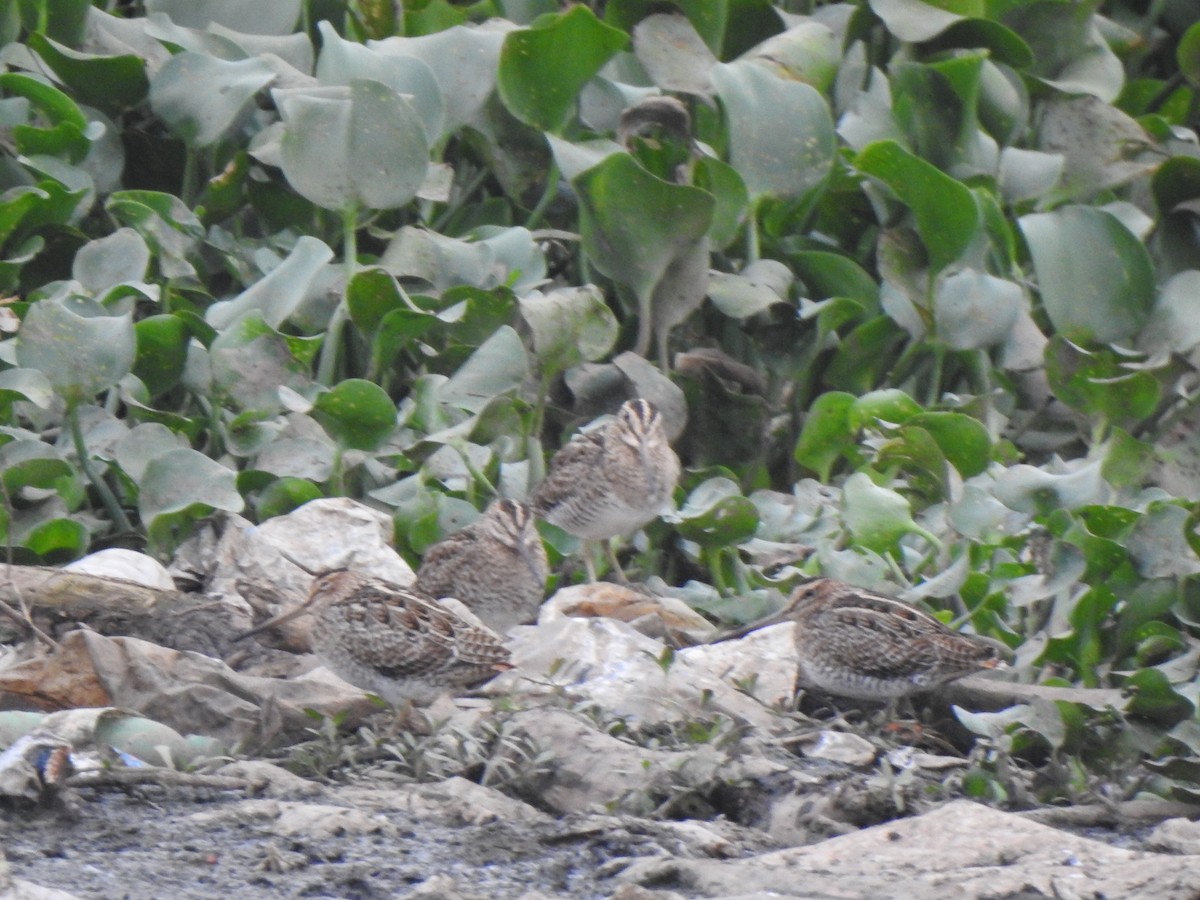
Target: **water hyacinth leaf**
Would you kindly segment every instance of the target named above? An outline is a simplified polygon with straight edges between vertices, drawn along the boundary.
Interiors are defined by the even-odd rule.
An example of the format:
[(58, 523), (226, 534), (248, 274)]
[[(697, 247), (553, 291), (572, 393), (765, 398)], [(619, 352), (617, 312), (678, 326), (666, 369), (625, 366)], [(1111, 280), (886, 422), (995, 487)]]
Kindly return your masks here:
[(831, 391), (821, 395), (810, 407), (794, 451), (794, 457), (799, 464), (816, 473), (821, 482), (827, 482), (837, 461), (851, 453), (856, 445), (857, 429), (851, 425), (851, 412), (857, 400), (853, 395), (845, 392)]
[(185, 51), (170, 58), (154, 76), (150, 84), (149, 97), (151, 108), (177, 136), (192, 147), (206, 147), (224, 138), (241, 125), (254, 110), (253, 100), (256, 94), (274, 81), (277, 76), (270, 65), (258, 58), (228, 61), (201, 53)]
[(105, 203), (105, 209), (118, 221), (131, 227), (139, 233), (150, 247), (161, 274), (168, 279), (195, 279), (196, 271), (187, 257), (198, 249), (205, 233), (203, 225), (195, 214), (176, 196), (160, 192), (132, 190), (113, 192)]
[(124, 473), (136, 484), (142, 480), (147, 466), (151, 460), (169, 451), (186, 447), (188, 442), (184, 436), (176, 433), (161, 423), (143, 423), (137, 425), (112, 445), (112, 457)]
[(302, 7), (302, 0), (202, 0), (148, 0), (145, 4), (147, 13), (164, 13), (179, 26), (203, 30), (210, 24), (253, 35), (286, 35), (295, 29)]
[(645, 17), (634, 26), (632, 33), (634, 53), (654, 84), (665, 91), (674, 91), (703, 95), (711, 94), (712, 86), (709, 74), (717, 60), (689, 20), (679, 13), (655, 13)]
[(837, 38), (829, 27), (819, 22), (811, 20), (800, 22), (754, 46), (742, 58), (753, 61), (780, 77), (809, 84), (823, 93), (831, 88), (836, 77), (841, 58)]
[(985, 6), (982, 0), (942, 0), (936, 3), (928, 3), (921, 0), (870, 0), (871, 10), (881, 19), (892, 34), (906, 42), (921, 43), (930, 40), (966, 16), (981, 17), (985, 15)]
[(10, 497), (20, 497), (25, 488), (49, 489), (66, 496), (72, 495), (71, 485), (77, 478), (76, 472), (68, 462), (62, 458), (54, 448), (40, 441), (30, 440), (15, 440), (0, 448), (0, 477)]
[(1001, 16), (1003, 24), (1015, 31), (1031, 48), (1034, 60), (1031, 73), (1066, 95), (1090, 94), (1107, 104), (1116, 100), (1124, 81), (1124, 70), (1120, 60), (1111, 48), (1097, 25), (1094, 4), (1032, 3), (1011, 7)]
[(1044, 102), (1038, 120), (1038, 150), (1061, 155), (1064, 161), (1062, 185), (1069, 196), (1090, 200), (1099, 190), (1120, 186), (1134, 179), (1151, 175), (1162, 162), (1161, 155), (1146, 130), (1139, 122), (1116, 107), (1096, 97), (1057, 95)]
[(495, 334), (481, 345), (440, 389), (439, 396), (443, 402), (470, 412), (480, 412), (492, 398), (504, 393), (518, 389), (528, 375), (529, 365), (524, 345), (514, 329), (503, 325)]
[(273, 481), (259, 492), (254, 504), (259, 519), (264, 520), (288, 513), (310, 501), (321, 498), (323, 494), (318, 486), (302, 478), (284, 477)]
[(1068, 472), (1052, 472), (1027, 465), (1011, 466), (998, 476), (993, 487), (994, 496), (1011, 509), (1032, 514), (1045, 514), (1058, 509), (1074, 509), (1087, 505), (1103, 502), (1109, 492), (1101, 476), (1101, 461), (1097, 460), (1077, 467)]
[(210, 325), (219, 330), (226, 328), (234, 321), (251, 312), (256, 313), (272, 328), (277, 328), (292, 315), (306, 299), (314, 280), (333, 258), (333, 252), (322, 240), (306, 235), (299, 238), (289, 255), (261, 279), (251, 285), (234, 299), (213, 304), (206, 312), (206, 318)]
[(52, 405), (55, 395), (53, 385), (42, 371), (31, 368), (12, 368), (0, 372), (0, 400), (7, 402), (18, 400), (28, 401), (41, 408), (48, 409)]
[(913, 212), (918, 233), (926, 250), (932, 271), (938, 272), (961, 257), (978, 232), (981, 222), (980, 213), (973, 195), (965, 185), (945, 174), (929, 163), (915, 156), (893, 140), (871, 143), (855, 158), (854, 165), (860, 170), (883, 181)]
[(410, 37), (389, 37), (381, 41), (369, 41), (368, 46), (385, 56), (397, 55), (419, 59), (430, 68), (439, 85), (444, 107), (444, 132), (451, 133), (479, 116), (494, 88), (504, 34), (498, 30), (492, 31), (459, 25), (433, 33)]
[(17, 346), (18, 366), (40, 370), (49, 380), (58, 394), (72, 404), (85, 401), (115, 384), (131, 370), (135, 358), (136, 344), (131, 315), (109, 316), (89, 301), (47, 298), (31, 305), (23, 320)]
[(1108, 348), (1089, 351), (1060, 336), (1054, 336), (1045, 348), (1046, 372), (1050, 385), (1059, 399), (1082, 412), (1116, 422), (1138, 421), (1152, 414), (1159, 402), (1162, 386), (1150, 371), (1125, 367), (1120, 357)]
[(942, 499), (948, 497), (949, 489), (946, 458), (938, 444), (926, 429), (907, 425), (898, 430), (894, 437), (879, 446), (874, 463), (878, 468), (890, 471), (893, 466), (899, 466), (905, 472), (911, 488), (930, 499)]
[(425, 180), (429, 149), (423, 123), (411, 104), (392, 89), (376, 81), (355, 78), (349, 87), (278, 89), (272, 92), (284, 123), (281, 151), (282, 169), (287, 180), (300, 195), (322, 208), (341, 211), (353, 208), (386, 209), (402, 206), (413, 198)]
[(735, 168), (721, 161), (707, 156), (702, 156), (696, 161), (693, 172), (693, 184), (713, 195), (716, 201), (711, 223), (707, 235), (711, 242), (718, 248), (727, 246), (735, 239), (745, 218), (749, 199), (749, 194), (744, 181)]
[(577, 288), (563, 288), (547, 294), (535, 292), (518, 300), (521, 315), (531, 332), (533, 352), (543, 378), (549, 378), (581, 362), (598, 360), (611, 350), (618, 335), (619, 326), (599, 289), (592, 285)]
[(758, 525), (758, 513), (755, 504), (742, 495), (737, 483), (726, 477), (716, 477), (703, 482), (693, 490), (677, 513), (667, 516), (681, 536), (706, 547), (730, 547), (753, 537)]
[(1145, 668), (1137, 671), (1125, 681), (1123, 687), (1132, 695), (1125, 708), (1128, 713), (1155, 721), (1165, 725), (1173, 725), (1192, 716), (1195, 710), (1194, 704), (1175, 690), (1165, 675), (1156, 668)]
[(1111, 214), (1091, 207), (1067, 206), (1045, 213), (1036, 213), (1021, 217), (1018, 221), (1031, 253), (1042, 302), (1055, 328), (1066, 338), (1078, 343), (1123, 341), (1136, 336), (1148, 320), (1155, 298), (1154, 270), (1146, 247)]
[(360, 379), (348, 379), (338, 383), (332, 390), (321, 393), (315, 400), (311, 414), (342, 447), (369, 451), (377, 449), (392, 434), (396, 426), (396, 407), (384, 390), (374, 383)]
[(1146, 327), (1139, 336), (1138, 345), (1152, 353), (1163, 348), (1168, 348), (1175, 353), (1184, 354), (1200, 344), (1200, 270), (1190, 269), (1174, 275), (1162, 286)]
[(934, 317), (935, 333), (952, 350), (980, 349), (1005, 342), (1010, 336), (1024, 304), (1024, 294), (1020, 286), (1013, 282), (971, 269), (965, 269), (949, 276), (938, 285), (934, 300)]
[[(992, 19), (975, 17), (958, 20), (934, 37), (924, 43), (924, 49), (930, 52), (963, 48), (986, 50), (990, 59), (1019, 70), (1029, 67), (1035, 61), (1031, 48), (1016, 32)], [(984, 13), (968, 13), (974, 17)]]
[(902, 390), (891, 388), (872, 391), (856, 399), (849, 412), (848, 421), (851, 429), (855, 431), (880, 423), (901, 424), (923, 411), (920, 405)]
[(775, 304), (788, 303), (788, 294), (794, 278), (787, 266), (777, 260), (761, 259), (751, 263), (739, 273), (714, 272), (709, 276), (708, 295), (716, 307), (724, 314), (733, 318), (745, 318), (765, 311)]
[(1185, 532), (1190, 515), (1186, 508), (1170, 504), (1156, 504), (1139, 519), (1126, 539), (1126, 546), (1138, 569), (1139, 574), (1146, 578), (1184, 577), (1200, 573), (1200, 557), (1191, 551)]
[(69, 518), (55, 518), (36, 526), (23, 535), (20, 542), (22, 546), (34, 553), (46, 563), (51, 564), (66, 562), (81, 557), (86, 553), (90, 538), (88, 528), (80, 522)]
[(986, 428), (979, 420), (961, 413), (935, 411), (918, 413), (910, 418), (906, 424), (923, 429), (932, 436), (947, 459), (965, 479), (978, 474), (987, 468), (991, 455), (991, 440)]
[(168, 451), (148, 461), (139, 485), (138, 506), (142, 522), (152, 526), (157, 517), (193, 511), (201, 515), (216, 509), (237, 513), (244, 508), (243, 499), (236, 489), (236, 473), (199, 452), (187, 447)]
[(1061, 181), (1066, 161), (1062, 155), (1006, 146), (1001, 152), (997, 176), (1004, 199), (1010, 202), (1034, 199), (1048, 192)]
[[(731, 163), (742, 177), (752, 198), (767, 196), (782, 198), (797, 197), (824, 181), (831, 169), (836, 145), (836, 137), (829, 105), (819, 92), (810, 85), (778, 77), (754, 62), (740, 60), (716, 65), (711, 76), (727, 115)], [(788, 109), (788, 116), (777, 115), (780, 109)]]
[(164, 314), (145, 318), (135, 324), (136, 356), (132, 371), (141, 380), (152, 395), (160, 394), (172, 388), (180, 381), (186, 365), (187, 348), (191, 338), (190, 331), (182, 319), (172, 314)]
[(396, 278), (390, 272), (378, 267), (368, 267), (357, 270), (347, 285), (345, 295), (347, 310), (353, 323), (365, 334), (374, 334), (384, 318), (391, 312), (397, 310), (411, 311), (415, 315), (424, 315), (433, 320), (432, 314), (423, 314), (406, 305)]
[(506, 35), (500, 55), (497, 83), (500, 98), (516, 118), (543, 131), (557, 132), (570, 120), (578, 94), (583, 87), (616, 52), (624, 48), (628, 42), (627, 34), (598, 20), (587, 6), (576, 5), (566, 12), (539, 18), (531, 27), (510, 32)]
[(1176, 56), (1180, 71), (1191, 85), (1196, 89), (1200, 89), (1200, 20), (1192, 24), (1184, 34), (1176, 48)]
[(709, 229), (716, 202), (711, 194), (694, 187), (666, 182), (647, 172), (628, 154), (618, 152), (575, 178), (573, 183), (580, 200), (580, 227), (584, 249), (591, 261), (601, 273), (632, 288), (639, 298), (648, 297), (674, 259), (698, 242)]
[(120, 228), (105, 237), (90, 241), (78, 250), (72, 264), (72, 275), (89, 292), (96, 295), (117, 284), (143, 281), (151, 258), (150, 251), (142, 237), (131, 228)]
[(1102, 474), (1105, 480), (1117, 487), (1134, 487), (1142, 484), (1153, 469), (1157, 459), (1157, 453), (1154, 445), (1137, 439), (1124, 430), (1114, 427), (1107, 443), (1102, 470)]
[(795, 254), (792, 259), (797, 269), (797, 275), (807, 287), (811, 298), (818, 300), (837, 297), (849, 298), (859, 302), (867, 310), (879, 311), (879, 287), (876, 281), (854, 260), (842, 255), (823, 251), (805, 251)]
[(529, 231), (523, 228), (479, 229), (480, 239), (470, 241), (446, 236), (424, 229), (405, 226), (395, 235), (380, 259), (380, 266), (398, 276), (424, 279), (441, 292), (457, 286), (467, 285), (489, 290), (506, 284), (518, 291), (532, 288), (545, 277), (545, 259)]
[(278, 391), (282, 384), (302, 394), (311, 382), (308, 361), (297, 358), (293, 350), (293, 341), (268, 326), (256, 312), (250, 312), (219, 333), (210, 348), (209, 359), (213, 392), (238, 409), (270, 414), (281, 408)]
[(149, 85), (144, 62), (140, 57), (130, 54), (107, 56), (76, 51), (39, 33), (29, 35), (28, 44), (83, 104), (95, 107), (113, 115), (137, 105), (147, 94)]
[(356, 79), (369, 79), (385, 85), (404, 97), (418, 114), (423, 122), (427, 141), (431, 144), (437, 141), (444, 132), (445, 114), (442, 93), (432, 71), (422, 60), (407, 56), (383, 54), (360, 43), (343, 40), (327, 20), (317, 24), (321, 37), (321, 52), (317, 63), (316, 76), (323, 86), (348, 86)]
[(72, 163), (79, 163), (86, 157), (90, 147), (87, 119), (73, 100), (52, 85), (22, 73), (10, 72), (0, 75), (0, 88), (7, 97), (17, 96), (26, 98), (39, 114), (29, 120), (38, 124), (13, 124), (12, 138), (19, 152), (28, 155), (44, 154), (63, 157)]
[(936, 546), (940, 543), (935, 536), (919, 526), (912, 517), (909, 501), (900, 494), (888, 488), (876, 485), (866, 473), (858, 472), (848, 478), (843, 488), (842, 519), (858, 544), (881, 553), (894, 549), (900, 538), (908, 534), (918, 534)]

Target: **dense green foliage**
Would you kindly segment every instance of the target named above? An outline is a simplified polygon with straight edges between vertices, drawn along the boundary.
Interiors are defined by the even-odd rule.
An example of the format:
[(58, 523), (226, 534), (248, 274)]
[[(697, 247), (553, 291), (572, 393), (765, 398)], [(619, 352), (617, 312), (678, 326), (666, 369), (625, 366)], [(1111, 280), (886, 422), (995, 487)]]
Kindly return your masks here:
[[(200, 518), (222, 509), (262, 520), (318, 496), (349, 494), (395, 510), (397, 546), (413, 557), (497, 493), (524, 495), (564, 430), (639, 392), (667, 412), (687, 468), (677, 516), (652, 528), (637, 564), (710, 615), (744, 621), (766, 608), (801, 570), (894, 589), (1008, 645), (1021, 678), (1129, 689), (1124, 710), (1049, 703), (964, 719), (997, 747), (1045, 760), (1082, 759), (1054, 790), (1086, 790), (1088, 772), (1117, 771), (1143, 756), (1200, 751), (1200, 569), (1193, 403), (1200, 338), (1200, 14), (1188, 0), (1159, 3), (1037, 0), (859, 0), (846, 4), (613, 0), (563, 9), (547, 0), (405, 3), (280, 0), (102, 3), (8, 0), (0, 4), (6, 71), (0, 75), (0, 287), (8, 293), (0, 328), (17, 336), (0, 344), (0, 514), (13, 560), (58, 562), (110, 543), (145, 545), (165, 556)], [(1003, 793), (1003, 778), (980, 769), (972, 790)], [(559, 553), (573, 547), (563, 534), (546, 535)]]

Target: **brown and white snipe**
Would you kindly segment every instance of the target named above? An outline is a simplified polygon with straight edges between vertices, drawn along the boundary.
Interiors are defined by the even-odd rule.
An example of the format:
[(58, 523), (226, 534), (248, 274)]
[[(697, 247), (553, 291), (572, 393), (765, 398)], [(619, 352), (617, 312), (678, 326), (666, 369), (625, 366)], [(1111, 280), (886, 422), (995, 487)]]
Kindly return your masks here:
[(433, 598), (452, 597), (462, 602), (488, 626), (502, 633), (535, 617), (543, 599), (548, 568), (546, 552), (536, 528), (533, 512), (526, 504), (511, 499), (501, 499), (493, 502), (477, 521), (449, 535), (426, 552), (417, 573), (414, 590)]
[(311, 646), (324, 665), (341, 678), (396, 705), (428, 704), (444, 693), (452, 693), (484, 681), (509, 667), (509, 653), (498, 635), (446, 609), (431, 598), (379, 579), (361, 576), (342, 568), (317, 575), (305, 603), (242, 634), (237, 639), (248, 637), (307, 613), (315, 617)]
[(971, 673), (1003, 666), (997, 647), (980, 639), (956, 632), (926, 612), (891, 597), (828, 578), (818, 578), (796, 587), (783, 609), (769, 618), (737, 630), (736, 635), (787, 620), (796, 623), (795, 635), (800, 685), (843, 697), (889, 702), (937, 687)]
[[(661, 414), (649, 401), (640, 398), (626, 401), (612, 419), (598, 427), (578, 433), (554, 455), (549, 464), (547, 476), (532, 498), (535, 513), (578, 538), (603, 542), (618, 577), (625, 578), (609, 543), (610, 539), (632, 533), (658, 516), (669, 504), (680, 475), (680, 462), (668, 440)], [(585, 546), (585, 560), (590, 580), (595, 581), (595, 570), (591, 555)]]

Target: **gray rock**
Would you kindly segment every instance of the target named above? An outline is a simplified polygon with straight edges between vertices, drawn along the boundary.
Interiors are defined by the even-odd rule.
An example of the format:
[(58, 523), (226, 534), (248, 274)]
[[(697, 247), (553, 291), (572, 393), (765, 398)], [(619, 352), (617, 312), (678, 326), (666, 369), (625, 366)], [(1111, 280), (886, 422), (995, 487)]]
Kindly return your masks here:
[(1091, 897), (1152, 897), (1158, 900), (1190, 900), (1200, 895), (1200, 855), (1166, 855), (1116, 848), (968, 801), (954, 801), (921, 816), (899, 820), (812, 845), (731, 861), (704, 859), (653, 859), (634, 862), (619, 877), (628, 883), (686, 890), (697, 896), (729, 898), (773, 891), (775, 896), (862, 898), (920, 897), (924, 900), (969, 900), (1004, 896)]

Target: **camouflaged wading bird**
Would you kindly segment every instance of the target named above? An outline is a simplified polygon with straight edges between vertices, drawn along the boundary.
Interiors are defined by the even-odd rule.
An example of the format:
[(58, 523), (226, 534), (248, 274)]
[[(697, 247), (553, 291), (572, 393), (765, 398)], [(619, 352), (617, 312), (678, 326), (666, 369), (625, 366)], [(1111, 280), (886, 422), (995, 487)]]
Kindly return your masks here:
[(490, 627), (502, 634), (515, 625), (527, 623), (535, 617), (543, 599), (548, 568), (546, 552), (535, 526), (534, 514), (526, 504), (508, 499), (494, 501), (477, 521), (449, 535), (426, 552), (417, 573), (414, 589), (430, 597), (452, 597), (463, 603)]
[(312, 648), (324, 665), (347, 682), (376, 694), (392, 705), (428, 704), (444, 693), (452, 693), (479, 683), (510, 667), (509, 654), (498, 635), (448, 610), (432, 599), (380, 579), (361, 576), (342, 568), (317, 574), (305, 603), (238, 636), (237, 641), (309, 613), (317, 620), (312, 633)]
[[(622, 581), (626, 580), (613, 551), (609, 539), (634, 532), (658, 516), (670, 502), (680, 474), (680, 463), (667, 438), (661, 415), (649, 401), (640, 398), (626, 401), (613, 418), (596, 428), (578, 433), (551, 458), (546, 478), (532, 498), (533, 511), (549, 522), (586, 541), (602, 541), (615, 572)], [(584, 558), (590, 582), (597, 579), (589, 546), (584, 547)]]
[(842, 697), (889, 702), (940, 686), (976, 671), (1004, 666), (996, 647), (980, 639), (953, 631), (934, 617), (897, 599), (832, 579), (819, 578), (797, 586), (782, 610), (766, 619), (737, 630), (732, 636), (739, 636), (767, 625), (794, 621), (800, 685)]

